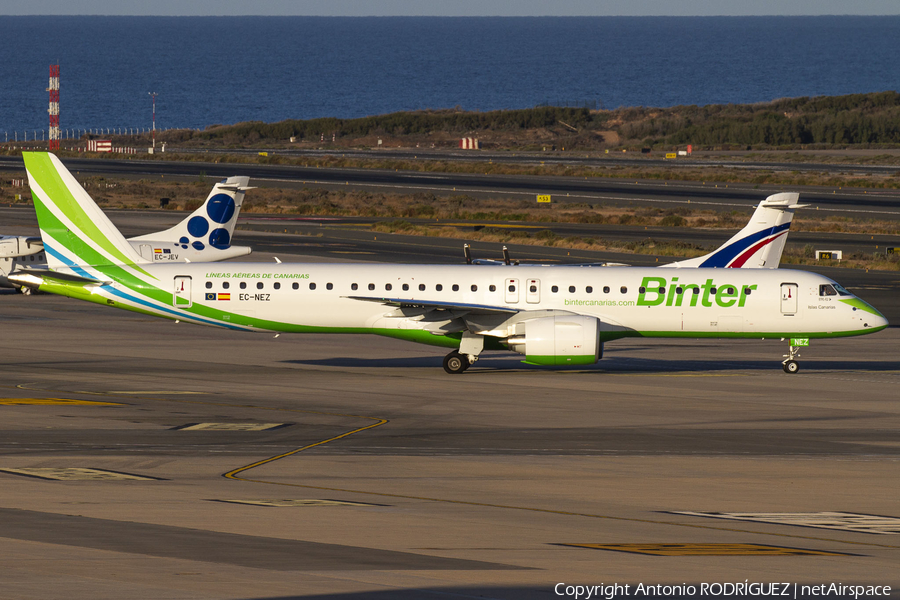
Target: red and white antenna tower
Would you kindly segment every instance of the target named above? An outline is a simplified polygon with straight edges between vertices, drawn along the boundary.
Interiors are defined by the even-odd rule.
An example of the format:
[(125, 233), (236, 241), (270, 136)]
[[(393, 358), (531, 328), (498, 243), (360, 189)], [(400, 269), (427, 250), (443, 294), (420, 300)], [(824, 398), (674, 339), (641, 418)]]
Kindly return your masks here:
[(48, 151), (60, 150), (59, 104), (59, 64), (49, 66), (49, 86), (47, 90), (49, 93), (49, 120)]

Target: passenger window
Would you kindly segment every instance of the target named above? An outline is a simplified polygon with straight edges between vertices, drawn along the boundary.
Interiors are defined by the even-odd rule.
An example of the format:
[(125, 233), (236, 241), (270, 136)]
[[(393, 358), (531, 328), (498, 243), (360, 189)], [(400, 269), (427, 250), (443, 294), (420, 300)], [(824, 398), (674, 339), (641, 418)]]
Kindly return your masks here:
[(240, 289), (246, 289), (247, 285), (246, 282), (240, 282), (240, 286), (239, 284)]
[(587, 286), (585, 289), (586, 293), (591, 294), (593, 290), (592, 286)]
[(385, 290), (387, 291), (391, 291), (392, 289), (392, 284), (388, 283), (386, 284), (385, 285)]
[(205, 286), (207, 289), (211, 289), (213, 286), (212, 282), (211, 281), (207, 281), (205, 285)]
[(309, 282), (309, 289), (311, 290), (315, 290), (316, 288), (316, 283), (311, 282), (310, 284)]
[(264, 287), (264, 286), (263, 282), (258, 282), (256, 287), (258, 288), (256, 289), (263, 289)]
[(489, 287), (489, 291), (491, 292), (495, 292), (496, 290), (496, 286), (494, 285), (490, 285)]
[(531, 293), (536, 293), (537, 291), (537, 286), (535, 285), (530, 285), (530, 287), (529, 289)]
[(476, 292), (477, 290), (477, 285), (473, 284), (470, 289), (471, 289), (472, 292)]
[(735, 293), (735, 289), (732, 287), (727, 287), (725, 293), (731, 295), (732, 295)]
[(510, 284), (512, 285), (509, 285), (508, 290), (509, 292), (513, 292), (513, 294), (516, 290), (516, 286), (514, 284)]
[(569, 286), (568, 290), (569, 290), (570, 293), (575, 293), (576, 289), (576, 287), (574, 286)]
[(620, 289), (620, 292), (623, 294), (627, 293), (627, 288), (626, 286), (622, 286)]
[(713, 296), (714, 295), (717, 293), (717, 289), (716, 287), (712, 287), (710, 290), (710, 292)]
[(370, 283), (369, 285), (368, 283), (368, 290), (373, 291), (375, 290), (375, 285), (374, 283)]
[(292, 289), (294, 290), (298, 290), (299, 288), (299, 283), (295, 282), (292, 285)]
[(646, 293), (646, 289), (644, 286), (640, 286), (642, 287), (639, 287), (639, 292), (640, 294), (644, 294)]
[(222, 287), (227, 290), (230, 286), (230, 283), (226, 281), (227, 282), (223, 282)]
[(352, 283), (351, 286), (351, 290), (358, 290), (358, 284), (356, 283)]
[(273, 284), (273, 288), (277, 290), (280, 289), (281, 285), (280, 282), (276, 282)]
[(408, 291), (409, 289), (409, 284), (404, 283), (402, 286), (403, 291)]
[(554, 285), (552, 286), (551, 287), (551, 292), (553, 293), (557, 293), (559, 288), (555, 285)]
[(750, 287), (745, 287), (744, 290), (744, 295), (746, 295), (747, 296), (751, 294), (751, 290), (752, 291)]
[(604, 286), (603, 289), (603, 293), (610, 293), (610, 287), (608, 286)]
[(700, 291), (699, 287), (693, 287), (692, 290), (694, 295), (699, 295)]
[(435, 288), (438, 292), (442, 291), (443, 287), (442, 284), (436, 284)]
[(425, 284), (419, 284), (419, 286), (418, 286), (420, 291), (425, 291), (426, 287)]
[(457, 284), (453, 284), (452, 289), (453, 292), (459, 291), (459, 285)]
[(333, 288), (333, 284), (331, 283), (327, 283), (326, 285), (326, 289), (328, 290), (332, 290)]
[(683, 294), (683, 288), (679, 286), (675, 289), (676, 294), (679, 295)]
[(666, 293), (666, 289), (664, 286), (660, 286), (658, 289), (659, 294), (663, 295)]

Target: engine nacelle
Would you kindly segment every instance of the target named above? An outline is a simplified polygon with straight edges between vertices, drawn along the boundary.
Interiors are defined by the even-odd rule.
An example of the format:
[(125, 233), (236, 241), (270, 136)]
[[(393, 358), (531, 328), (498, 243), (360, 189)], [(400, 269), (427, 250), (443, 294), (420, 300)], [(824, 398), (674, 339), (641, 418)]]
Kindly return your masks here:
[(564, 316), (543, 317), (518, 323), (516, 335), (507, 339), (510, 349), (526, 356), (525, 363), (539, 365), (584, 365), (596, 363), (602, 357), (602, 343), (599, 338), (599, 319), (592, 317), (572, 315)]

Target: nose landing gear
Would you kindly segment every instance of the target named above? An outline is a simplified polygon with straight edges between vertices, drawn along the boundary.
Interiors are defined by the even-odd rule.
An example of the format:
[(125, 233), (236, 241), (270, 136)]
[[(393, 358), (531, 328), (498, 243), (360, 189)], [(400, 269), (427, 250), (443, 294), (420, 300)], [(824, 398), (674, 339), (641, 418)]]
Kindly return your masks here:
[(808, 339), (791, 339), (789, 350), (789, 354), (783, 356), (785, 360), (782, 363), (784, 372), (790, 374), (796, 374), (799, 370), (799, 365), (795, 359), (800, 356), (799, 347), (802, 346), (808, 346)]

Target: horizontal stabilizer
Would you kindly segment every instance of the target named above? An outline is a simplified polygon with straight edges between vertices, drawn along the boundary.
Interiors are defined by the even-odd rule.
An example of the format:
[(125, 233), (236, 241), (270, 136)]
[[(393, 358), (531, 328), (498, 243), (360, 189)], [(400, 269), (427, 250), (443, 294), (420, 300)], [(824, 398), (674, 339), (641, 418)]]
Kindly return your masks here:
[(46, 269), (25, 269), (18, 270), (9, 275), (8, 279), (13, 282), (18, 284), (36, 288), (45, 279), (49, 279), (68, 283), (72, 283), (88, 285), (108, 285), (112, 281), (102, 281), (97, 279)]

